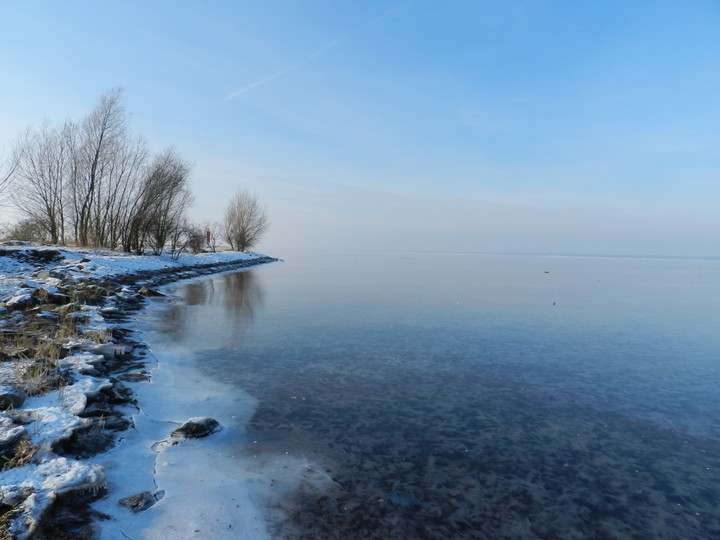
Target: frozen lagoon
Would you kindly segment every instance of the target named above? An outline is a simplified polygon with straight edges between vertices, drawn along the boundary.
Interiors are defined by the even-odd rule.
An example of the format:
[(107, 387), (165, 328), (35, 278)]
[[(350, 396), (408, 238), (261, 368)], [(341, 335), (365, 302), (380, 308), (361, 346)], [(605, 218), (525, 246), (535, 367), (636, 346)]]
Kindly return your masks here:
[[(706, 260), (340, 252), (286, 258), (287, 262), (175, 285), (178, 301), (158, 301), (137, 323), (159, 364), (151, 383), (136, 384), (142, 414), (117, 452), (137, 452), (131, 473), (114, 473), (111, 453), (105, 463), (111, 494), (96, 506), (119, 519), (104, 526), (133, 538), (192, 537), (203, 534), (215, 537), (430, 538), (560, 538), (707, 537), (720, 535), (720, 391), (718, 371), (720, 296), (720, 261)], [(155, 452), (150, 448), (185, 418), (203, 415), (215, 417), (225, 426), (219, 434)], [(118, 498), (147, 489), (165, 491), (164, 499), (144, 513), (132, 514), (115, 506)]]

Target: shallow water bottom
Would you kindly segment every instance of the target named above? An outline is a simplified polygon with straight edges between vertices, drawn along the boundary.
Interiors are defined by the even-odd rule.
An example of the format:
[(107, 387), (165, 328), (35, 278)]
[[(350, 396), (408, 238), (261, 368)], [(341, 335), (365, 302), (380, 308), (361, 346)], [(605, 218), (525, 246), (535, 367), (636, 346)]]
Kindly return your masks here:
[(282, 454), (284, 450), (306, 461), (308, 481), (279, 503), (284, 515), (274, 529), (274, 537), (293, 538), (708, 538), (720, 535), (720, 447), (715, 441), (692, 437), (614, 412), (602, 412), (543, 395), (492, 373), (439, 378), (434, 374), (415, 373), (403, 379), (367, 381), (366, 386), (353, 379), (351, 392), (344, 384), (321, 377), (292, 375), (267, 365), (246, 384), (260, 397), (259, 407), (248, 424), (250, 444), (245, 453)]
[(191, 354), (201, 373), (257, 399), (258, 406), (248, 424), (247, 443), (236, 448), (252, 475), (274, 495), (267, 501), (274, 538), (720, 538), (720, 371), (716, 366), (720, 344), (714, 324), (719, 314), (718, 262), (395, 254), (378, 257), (343, 253), (195, 282), (180, 291), (182, 299), (165, 312), (161, 331)]

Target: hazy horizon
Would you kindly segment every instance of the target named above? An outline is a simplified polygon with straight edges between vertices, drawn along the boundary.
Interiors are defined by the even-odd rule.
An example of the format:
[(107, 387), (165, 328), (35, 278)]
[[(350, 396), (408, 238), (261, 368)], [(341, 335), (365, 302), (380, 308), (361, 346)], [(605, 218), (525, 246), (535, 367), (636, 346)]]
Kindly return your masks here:
[(720, 257), (717, 234), (720, 229), (720, 152), (720, 4), (712, 1), (608, 2), (559, 3), (540, 0), (508, 3), (461, 0), (441, 4), (420, 0), (353, 2), (308, 1), (176, 2), (0, 2), (0, 14), (7, 24), (0, 41), (0, 65), (6, 77), (0, 95), (0, 157), (8, 157), (14, 141), (27, 126), (82, 118), (109, 88), (123, 86), (132, 132), (143, 136), (155, 152), (171, 145), (194, 165), (191, 184), (197, 201), (189, 214), (195, 222), (218, 219), (235, 190), (248, 188), (266, 205), (273, 226), (256, 249), (281, 258), (285, 250), (315, 248), (706, 257)]

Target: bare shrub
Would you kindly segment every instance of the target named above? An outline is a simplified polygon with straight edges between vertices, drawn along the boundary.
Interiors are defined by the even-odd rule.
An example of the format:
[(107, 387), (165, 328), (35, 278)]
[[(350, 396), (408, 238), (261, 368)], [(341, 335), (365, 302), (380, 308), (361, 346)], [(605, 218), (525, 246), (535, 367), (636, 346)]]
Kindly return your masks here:
[(233, 250), (246, 251), (257, 244), (269, 227), (269, 221), (264, 208), (259, 203), (256, 197), (245, 189), (239, 192), (232, 198), (226, 211), (223, 225), (225, 238)]
[(45, 242), (47, 239), (46, 233), (47, 229), (47, 225), (32, 218), (26, 218), (14, 224), (9, 225), (5, 233), (5, 240), (16, 240), (30, 242)]
[(187, 247), (190, 252), (194, 254), (202, 252), (207, 244), (206, 232), (204, 228), (193, 225), (189, 225), (187, 231)]

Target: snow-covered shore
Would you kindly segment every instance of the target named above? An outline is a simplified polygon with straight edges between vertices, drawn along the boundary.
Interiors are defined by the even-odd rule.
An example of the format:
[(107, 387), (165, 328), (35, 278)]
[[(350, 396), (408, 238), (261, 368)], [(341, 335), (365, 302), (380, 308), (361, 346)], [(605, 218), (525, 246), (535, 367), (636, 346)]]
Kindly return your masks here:
[[(139, 421), (128, 409), (138, 410), (133, 382), (148, 379), (142, 343), (134, 342), (125, 324), (124, 313), (143, 304), (145, 296), (157, 294), (153, 288), (171, 281), (274, 261), (266, 256), (250, 253), (224, 252), (180, 256), (177, 261), (168, 256), (135, 256), (108, 251), (16, 244), (0, 246), (0, 331), (2, 335), (0, 374), (0, 453), (4, 461), (0, 479), (0, 530), (14, 538), (50, 537), (67, 524), (68, 520), (48, 524), (47, 517), (60, 501), (84, 496), (83, 506), (110, 482), (118, 482), (105, 474), (110, 463), (138, 459), (143, 445), (116, 446), (117, 440), (126, 438), (128, 426)], [(96, 512), (78, 520), (83, 525), (103, 517)]]

